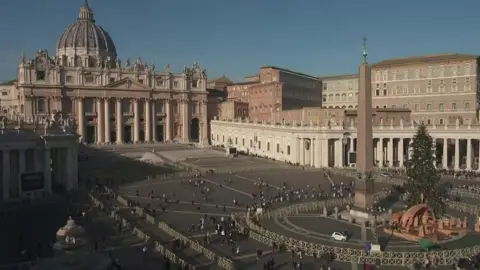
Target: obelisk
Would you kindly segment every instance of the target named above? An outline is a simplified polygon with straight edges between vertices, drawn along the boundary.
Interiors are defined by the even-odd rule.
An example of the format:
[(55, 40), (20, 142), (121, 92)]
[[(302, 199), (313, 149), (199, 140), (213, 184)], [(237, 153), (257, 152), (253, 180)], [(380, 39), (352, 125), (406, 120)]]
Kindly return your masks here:
[(358, 96), (357, 125), (357, 158), (356, 169), (358, 173), (358, 176), (355, 182), (355, 186), (354, 207), (356, 211), (361, 212), (366, 209), (372, 207), (373, 203), (374, 181), (372, 173), (373, 169), (373, 149), (372, 110), (371, 71), (367, 61), (367, 54), (366, 37), (363, 40), (363, 61), (359, 68), (359, 92)]

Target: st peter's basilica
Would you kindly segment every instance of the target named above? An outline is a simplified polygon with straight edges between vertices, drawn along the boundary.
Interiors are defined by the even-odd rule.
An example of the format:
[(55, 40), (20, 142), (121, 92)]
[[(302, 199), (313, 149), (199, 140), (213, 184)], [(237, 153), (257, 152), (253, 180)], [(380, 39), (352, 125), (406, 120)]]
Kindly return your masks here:
[(27, 59), (22, 54), (18, 70), (18, 90), (20, 102), (20, 116), (28, 122), (47, 117), (54, 114), (75, 119), (78, 134), (85, 143), (110, 144), (173, 141), (186, 142), (197, 141), (203, 144), (208, 144), (206, 72), (196, 63), (177, 73), (171, 71), (168, 64), (162, 71), (157, 71), (154, 64), (148, 64), (137, 57), (134, 61), (127, 59), (122, 60), (118, 57), (114, 41), (106, 31), (96, 23), (92, 10), (86, 1), (80, 9), (78, 19), (65, 30), (58, 40), (55, 57), (50, 55), (47, 50), (38, 50), (33, 58)]

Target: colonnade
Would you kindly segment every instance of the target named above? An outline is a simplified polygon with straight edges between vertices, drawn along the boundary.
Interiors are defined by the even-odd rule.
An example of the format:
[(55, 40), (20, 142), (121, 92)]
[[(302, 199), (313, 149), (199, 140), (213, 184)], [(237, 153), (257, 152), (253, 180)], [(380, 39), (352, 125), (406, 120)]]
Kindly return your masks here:
[[(2, 200), (13, 199), (28, 196), (28, 194), (40, 191), (52, 192), (52, 181), (57, 184), (68, 190), (76, 188), (78, 184), (78, 152), (75, 146), (69, 148), (63, 147), (48, 149), (2, 149), (1, 154), (1, 190)], [(21, 181), (29, 181), (23, 183)]]
[[(168, 99), (162, 100), (163, 104), (163, 108), (156, 108), (157, 103), (155, 99), (147, 98), (126, 98), (132, 103), (133, 111), (122, 111), (122, 102), (123, 98), (95, 98), (95, 111), (94, 115), (96, 120), (94, 124), (96, 128), (94, 142), (98, 144), (109, 144), (113, 143), (120, 144), (126, 143), (125, 126), (132, 127), (132, 135), (129, 141), (134, 143), (147, 142), (170, 141), (175, 140), (186, 143), (190, 142), (192, 139), (197, 140), (201, 143), (208, 144), (207, 125), (207, 102), (199, 102), (199, 110), (198, 117), (192, 119), (191, 103), (188, 99), (174, 100)], [(86, 122), (85, 102), (85, 98), (76, 98), (76, 116), (78, 124), (78, 134), (85, 139), (88, 136), (86, 127), (91, 124)], [(174, 117), (177, 113), (173, 111), (173, 101), (179, 105), (178, 117)], [(110, 108), (111, 102), (115, 102), (115, 111), (111, 113)], [(192, 138), (192, 134), (198, 134), (198, 138)], [(114, 136), (112, 136), (112, 131), (115, 131)], [(163, 132), (163, 134), (158, 134), (158, 132)], [(161, 129), (157, 128), (162, 125)], [(143, 106), (143, 110), (139, 109)]]

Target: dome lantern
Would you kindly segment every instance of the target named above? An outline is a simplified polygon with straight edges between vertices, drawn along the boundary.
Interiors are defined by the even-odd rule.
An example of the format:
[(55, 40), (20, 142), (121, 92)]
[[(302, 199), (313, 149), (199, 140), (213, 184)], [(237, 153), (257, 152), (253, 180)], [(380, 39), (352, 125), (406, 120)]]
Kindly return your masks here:
[(90, 8), (88, 4), (88, 0), (85, 0), (84, 4), (80, 9), (80, 11), (78, 19), (81, 20), (88, 20), (94, 22), (93, 12)]

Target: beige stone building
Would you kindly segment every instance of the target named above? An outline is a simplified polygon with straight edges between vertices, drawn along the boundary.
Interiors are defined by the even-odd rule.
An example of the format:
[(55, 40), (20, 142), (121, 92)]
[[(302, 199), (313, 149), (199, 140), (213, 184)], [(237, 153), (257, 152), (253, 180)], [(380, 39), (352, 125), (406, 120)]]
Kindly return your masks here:
[(219, 118), (222, 119), (246, 119), (248, 118), (248, 114), (249, 104), (244, 102), (232, 100), (228, 101), (225, 101), (220, 104), (220, 109)]
[(207, 82), (207, 89), (225, 90), (226, 90), (226, 87), (233, 84), (233, 80), (232, 82), (226, 75), (222, 75), (222, 76), (218, 78), (210, 79)]
[(321, 84), (321, 80), (316, 77), (293, 71), (272, 66), (260, 67), (260, 73), (252, 76), (246, 77), (244, 82), (227, 86), (227, 95), (229, 100), (235, 100), (247, 103), (249, 104), (249, 117), (256, 119), (270, 119), (273, 112), (278, 112), (284, 110), (300, 109), (305, 106), (322, 106)]
[(323, 97), (322, 104), (323, 108), (342, 108), (347, 109), (357, 108), (358, 100), (358, 92), (359, 78), (358, 74), (350, 74), (346, 75), (340, 75), (336, 76), (320, 77), (322, 84), (322, 91)]
[(208, 143), (206, 71), (195, 63), (190, 67), (185, 67), (182, 72), (173, 72), (168, 64), (163, 70), (158, 71), (154, 64), (148, 64), (139, 58), (134, 61), (127, 59), (122, 63), (118, 56), (114, 42), (108, 33), (96, 23), (91, 8), (86, 4), (80, 8), (80, 13), (77, 20), (65, 30), (58, 40), (55, 56), (50, 55), (47, 50), (39, 50), (33, 58), (27, 59), (22, 55), (18, 69), (18, 89), (20, 112), (26, 122), (60, 113), (64, 118), (71, 117), (75, 119), (78, 133), (85, 142), (98, 144), (150, 142), (175, 140), (183, 142), (198, 141), (204, 144)]
[(442, 54), (438, 55), (402, 58), (386, 60), (372, 65), (372, 77), (373, 105), (378, 108), (409, 108), (412, 112), (412, 118), (416, 121), (422, 121), (428, 124), (437, 124), (441, 125), (445, 123), (454, 124), (458, 118), (462, 124), (477, 120), (478, 98), (478, 85), (477, 80), (479, 56), (464, 54)]
[(19, 112), (20, 107), (18, 95), (18, 88), (15, 82), (7, 84), (0, 84), (0, 116), (10, 118), (16, 118)]

